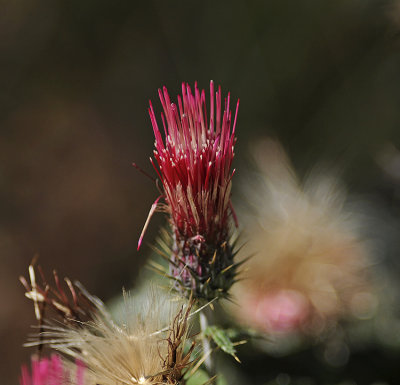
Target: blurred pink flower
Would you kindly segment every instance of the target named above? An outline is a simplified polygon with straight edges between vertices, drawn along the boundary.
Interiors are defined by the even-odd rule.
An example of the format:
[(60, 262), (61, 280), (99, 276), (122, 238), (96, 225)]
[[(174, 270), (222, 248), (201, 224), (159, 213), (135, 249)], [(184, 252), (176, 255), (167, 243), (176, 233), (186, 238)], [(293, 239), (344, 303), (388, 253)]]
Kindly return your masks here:
[(247, 242), (243, 248), (243, 257), (254, 255), (247, 263), (243, 279), (232, 288), (239, 306), (233, 313), (243, 322), (264, 332), (303, 332), (307, 334), (318, 334), (327, 327), (336, 323), (339, 319), (352, 317), (362, 305), (363, 298), (370, 298), (371, 310), (373, 305), (373, 297), (369, 288), (367, 248), (360, 235), (361, 223), (351, 206), (345, 206), (346, 194), (339, 188), (337, 179), (328, 175), (327, 171), (311, 174), (302, 182), (298, 179), (287, 156), (279, 143), (272, 140), (260, 140), (252, 151), (259, 170), (246, 185), (245, 193), (248, 202), (242, 216), (245, 223), (244, 232)]
[(45, 358), (39, 359), (32, 356), (31, 365), (31, 374), (27, 366), (23, 365), (21, 370), (20, 385), (84, 385), (84, 374), (85, 368), (83, 364), (77, 361), (74, 376), (69, 369), (65, 368), (61, 358), (57, 355), (52, 355), (51, 358)]
[(241, 302), (241, 312), (247, 315), (248, 321), (259, 329), (268, 332), (287, 332), (298, 328), (306, 319), (310, 310), (310, 305), (306, 298), (299, 292), (292, 290), (280, 290), (278, 291), (250, 296)]

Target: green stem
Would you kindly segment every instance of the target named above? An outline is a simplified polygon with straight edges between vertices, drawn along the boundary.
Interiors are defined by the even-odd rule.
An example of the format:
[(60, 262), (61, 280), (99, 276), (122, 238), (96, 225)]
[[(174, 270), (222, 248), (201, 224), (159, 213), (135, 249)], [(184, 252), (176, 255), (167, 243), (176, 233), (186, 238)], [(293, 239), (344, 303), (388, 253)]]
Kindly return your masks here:
[(202, 334), (202, 339), (203, 353), (206, 357), (205, 361), (204, 362), (205, 367), (210, 378), (215, 376), (216, 374), (215, 364), (212, 358), (212, 349), (210, 341), (205, 335), (205, 331), (207, 328), (209, 324), (209, 319), (207, 318), (206, 311), (210, 309), (203, 309), (200, 313), (200, 326)]

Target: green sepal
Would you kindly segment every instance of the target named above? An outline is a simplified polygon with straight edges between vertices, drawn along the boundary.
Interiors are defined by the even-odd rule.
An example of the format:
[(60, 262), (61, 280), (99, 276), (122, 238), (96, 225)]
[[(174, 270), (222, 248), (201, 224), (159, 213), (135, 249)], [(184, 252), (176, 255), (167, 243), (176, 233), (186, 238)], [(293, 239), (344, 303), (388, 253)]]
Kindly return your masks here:
[(226, 330), (222, 329), (217, 326), (213, 325), (214, 326), (209, 326), (205, 329), (204, 333), (206, 337), (210, 337), (219, 348), (226, 353), (233, 356), (239, 363), (240, 361), (236, 354), (235, 343), (231, 340), (230, 336), (235, 335), (230, 328)]

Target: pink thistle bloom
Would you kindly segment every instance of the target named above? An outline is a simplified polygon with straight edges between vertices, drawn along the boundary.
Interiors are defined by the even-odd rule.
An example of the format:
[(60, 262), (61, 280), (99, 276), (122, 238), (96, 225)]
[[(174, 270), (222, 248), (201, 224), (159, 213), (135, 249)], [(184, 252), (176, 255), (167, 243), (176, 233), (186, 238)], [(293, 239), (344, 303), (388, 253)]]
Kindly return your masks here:
[[(232, 114), (230, 108), (230, 96), (229, 92), (222, 107), (220, 86), (215, 94), (212, 80), (210, 86), (210, 113), (208, 122), (207, 115), (205, 92), (199, 90), (196, 82), (193, 94), (188, 84), (182, 83), (182, 97), (178, 95), (178, 104), (172, 103), (166, 88), (158, 91), (163, 109), (161, 116), (164, 138), (159, 128), (151, 101), (149, 111), (155, 137), (154, 161), (150, 160), (162, 183), (165, 201), (170, 218), (174, 240), (172, 260), (172, 270), (175, 277), (181, 279), (186, 288), (199, 290), (199, 279), (203, 284), (210, 276), (209, 265), (213, 258), (217, 260), (212, 268), (214, 276), (232, 264), (233, 257), (229, 244), (230, 215), (237, 222), (230, 199), (232, 180), (235, 170), (231, 170), (234, 156), (235, 132), (239, 102), (238, 100), (232, 125)], [(157, 208), (162, 208), (156, 200), (150, 212), (149, 218)], [(221, 289), (225, 290), (229, 287), (222, 287), (214, 281), (214, 289)], [(139, 242), (139, 248), (143, 237), (143, 232)]]
[(21, 370), (20, 385), (84, 385), (84, 375), (85, 367), (81, 362), (77, 361), (75, 375), (72, 376), (71, 371), (65, 368), (59, 355), (52, 355), (51, 358), (44, 358), (40, 359), (32, 357), (31, 363), (32, 369), (30, 374), (28, 369), (24, 364)]
[(279, 332), (286, 333), (297, 330), (306, 322), (310, 314), (310, 305), (306, 298), (299, 292), (294, 290), (279, 290), (268, 293), (258, 293), (258, 295), (244, 295), (245, 300), (241, 302), (241, 306), (239, 311), (240, 317), (247, 322), (268, 333), (275, 333)]

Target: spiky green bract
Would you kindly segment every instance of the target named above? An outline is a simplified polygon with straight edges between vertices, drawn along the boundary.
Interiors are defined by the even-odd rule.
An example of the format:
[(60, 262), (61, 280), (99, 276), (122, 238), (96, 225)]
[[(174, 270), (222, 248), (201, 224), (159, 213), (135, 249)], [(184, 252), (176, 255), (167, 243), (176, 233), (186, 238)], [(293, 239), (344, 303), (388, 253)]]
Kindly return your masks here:
[[(156, 263), (151, 263), (151, 268), (158, 273), (173, 280), (175, 289), (189, 297), (192, 296), (201, 302), (206, 303), (217, 298), (230, 298), (230, 288), (237, 281), (239, 268), (245, 261), (234, 262), (234, 258), (239, 250), (237, 246), (238, 240), (237, 232), (226, 242), (218, 246), (208, 245), (198, 240), (192, 240), (186, 243), (186, 246), (179, 248), (175, 239), (166, 228), (163, 228), (157, 241), (157, 246), (153, 247), (154, 251), (169, 263), (167, 268)], [(173, 245), (172, 249), (170, 246), (171, 242)]]

